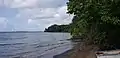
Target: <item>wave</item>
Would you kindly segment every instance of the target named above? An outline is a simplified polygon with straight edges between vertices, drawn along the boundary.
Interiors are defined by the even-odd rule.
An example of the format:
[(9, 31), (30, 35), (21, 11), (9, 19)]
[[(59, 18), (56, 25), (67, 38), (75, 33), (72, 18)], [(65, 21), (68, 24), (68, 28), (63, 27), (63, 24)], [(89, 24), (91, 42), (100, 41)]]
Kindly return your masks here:
[(4, 46), (13, 45), (21, 45), (25, 43), (15, 43), (11, 44), (5, 43), (4, 44), (0, 44), (0, 46)]

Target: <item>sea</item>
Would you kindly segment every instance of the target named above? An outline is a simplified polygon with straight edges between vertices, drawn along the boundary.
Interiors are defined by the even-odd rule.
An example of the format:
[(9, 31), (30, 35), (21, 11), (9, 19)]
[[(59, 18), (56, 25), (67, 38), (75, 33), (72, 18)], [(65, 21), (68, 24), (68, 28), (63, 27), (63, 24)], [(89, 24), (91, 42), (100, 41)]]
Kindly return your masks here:
[(0, 58), (53, 58), (53, 56), (60, 54), (66, 51), (71, 49), (72, 47), (72, 42), (66, 39), (70, 39), (71, 37), (70, 33), (57, 33), (41, 32), (0, 32)]

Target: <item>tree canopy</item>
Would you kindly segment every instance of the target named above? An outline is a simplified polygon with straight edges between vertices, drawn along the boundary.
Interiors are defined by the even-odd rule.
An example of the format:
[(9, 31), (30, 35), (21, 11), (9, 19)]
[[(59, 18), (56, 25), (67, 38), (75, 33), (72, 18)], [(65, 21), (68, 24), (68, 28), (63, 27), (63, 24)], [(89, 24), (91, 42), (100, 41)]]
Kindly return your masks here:
[(71, 27), (71, 32), (72, 36), (78, 36), (83, 37), (85, 42), (89, 44), (94, 44), (98, 45), (101, 49), (108, 48), (120, 48), (120, 42), (118, 41), (120, 41), (119, 37), (120, 39), (119, 33), (120, 35), (120, 10), (119, 12), (120, 8), (120, 0), (69, 0), (69, 2), (67, 4), (68, 8), (68, 12), (69, 14), (73, 14), (75, 15), (71, 24), (72, 28)]

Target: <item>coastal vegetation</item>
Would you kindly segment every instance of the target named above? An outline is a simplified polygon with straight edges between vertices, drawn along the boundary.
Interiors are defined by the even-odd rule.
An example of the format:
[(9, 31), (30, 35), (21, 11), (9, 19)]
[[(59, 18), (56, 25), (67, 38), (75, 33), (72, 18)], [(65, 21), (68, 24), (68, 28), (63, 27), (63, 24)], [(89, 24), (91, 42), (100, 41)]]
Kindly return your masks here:
[(69, 0), (69, 2), (67, 4), (68, 8), (68, 12), (69, 14), (73, 14), (75, 15), (73, 19), (73, 22), (71, 23), (72, 29), (71, 27), (71, 32), (72, 36), (75, 36), (82, 37), (84, 42), (86, 42), (86, 44), (94, 44), (100, 47), (100, 49), (115, 49), (120, 48), (120, 21), (120, 0)]
[(68, 12), (66, 13), (70, 14), (74, 14), (74, 19), (73, 17), (72, 23), (71, 23), (68, 25), (56, 25), (56, 24), (51, 26), (46, 29), (45, 28), (45, 32), (70, 32), (73, 37), (72, 39), (74, 39), (76, 37), (83, 40), (85, 43), (86, 44), (91, 44), (96, 45), (102, 50), (108, 49), (106, 50), (113, 49), (119, 49), (120, 47), (120, 10), (119, 12), (120, 8), (120, 0), (69, 0), (67, 3), (68, 8)]

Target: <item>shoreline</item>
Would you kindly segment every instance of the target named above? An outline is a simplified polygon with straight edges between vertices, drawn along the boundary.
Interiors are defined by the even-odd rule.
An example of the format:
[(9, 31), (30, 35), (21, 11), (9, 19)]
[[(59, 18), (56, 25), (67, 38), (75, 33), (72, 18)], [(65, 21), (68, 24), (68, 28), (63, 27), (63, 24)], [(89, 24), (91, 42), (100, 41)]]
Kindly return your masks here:
[[(104, 54), (98, 55), (97, 54), (97, 58), (113, 58), (117, 57), (120, 58), (120, 50), (111, 50), (107, 51), (96, 51), (98, 52), (102, 52)], [(57, 55), (53, 56), (53, 58), (69, 58), (73, 50), (72, 49), (70, 50), (64, 52), (64, 53)]]
[(70, 54), (73, 50), (71, 49), (69, 50), (64, 52), (60, 54), (53, 56), (53, 58), (68, 58)]

